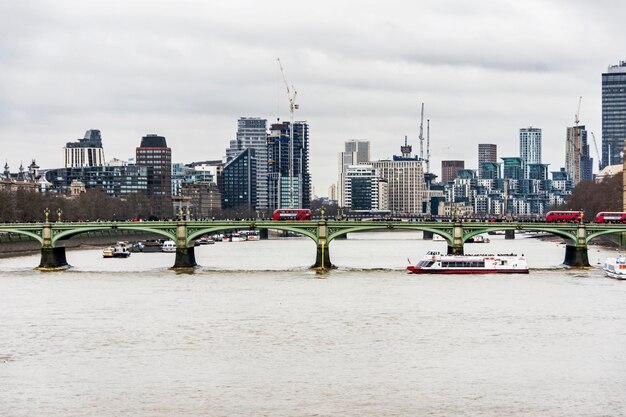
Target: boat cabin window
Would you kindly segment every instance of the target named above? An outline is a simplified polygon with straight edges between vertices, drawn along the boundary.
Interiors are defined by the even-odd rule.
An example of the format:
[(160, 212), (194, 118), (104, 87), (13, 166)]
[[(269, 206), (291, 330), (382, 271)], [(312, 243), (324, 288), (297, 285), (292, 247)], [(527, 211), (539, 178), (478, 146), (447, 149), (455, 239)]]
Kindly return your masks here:
[(485, 266), (485, 262), (483, 261), (442, 261), (441, 266), (445, 268), (465, 268), (469, 267), (476, 268), (484, 268)]

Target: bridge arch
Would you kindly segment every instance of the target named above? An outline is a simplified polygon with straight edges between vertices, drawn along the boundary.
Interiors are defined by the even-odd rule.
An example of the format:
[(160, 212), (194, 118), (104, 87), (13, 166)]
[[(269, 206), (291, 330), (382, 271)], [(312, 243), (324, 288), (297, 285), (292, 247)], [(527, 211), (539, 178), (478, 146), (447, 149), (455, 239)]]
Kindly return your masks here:
[[(343, 227), (339, 229), (335, 229), (332, 225), (329, 225), (329, 234), (327, 240), (329, 242), (337, 238), (337, 237), (348, 233), (363, 232), (375, 230), (385, 230), (389, 231), (394, 230), (427, 231), (443, 236), (446, 240), (451, 241), (453, 237), (451, 232), (445, 231), (439, 228), (434, 228), (419, 224), (418, 222), (410, 222), (399, 224), (394, 224), (381, 222), (381, 224), (371, 225), (356, 225), (348, 227)], [(452, 224), (449, 229), (452, 229)]]
[(43, 238), (42, 236), (30, 231), (18, 229), (8, 229), (4, 228), (3, 227), (2, 232), (11, 233), (28, 236), (29, 237), (37, 241), (41, 244), (43, 245)]
[(82, 227), (78, 229), (73, 229), (65, 230), (53, 235), (52, 239), (52, 247), (55, 247), (57, 242), (63, 240), (67, 240), (75, 236), (92, 231), (109, 230), (124, 230), (139, 231), (161, 235), (169, 239), (176, 241), (176, 230), (170, 231), (146, 227), (139, 227), (135, 226), (131, 227), (126, 227), (123, 225), (113, 225), (109, 224), (99, 226), (91, 225), (86, 227)]
[(215, 232), (237, 230), (241, 230), (247, 227), (250, 230), (254, 230), (259, 229), (291, 231), (299, 235), (305, 236), (317, 242), (317, 236), (315, 231), (318, 225), (311, 225), (311, 230), (305, 229), (298, 227), (290, 227), (290, 225), (281, 223), (277, 224), (273, 223), (271, 224), (257, 223), (253, 222), (248, 225), (224, 225), (224, 224), (212, 226), (206, 226), (198, 228), (193, 228), (193, 231), (189, 233), (186, 239), (187, 246), (192, 246), (193, 241), (205, 234), (211, 234)]
[(624, 233), (624, 231), (618, 230), (600, 230), (602, 231), (597, 231), (589, 233), (586, 237), (585, 239), (586, 243), (588, 243), (592, 240), (596, 238), (604, 235), (615, 234), (620, 235)]
[(577, 239), (575, 234), (567, 230), (556, 230), (552, 228), (540, 226), (526, 226), (519, 224), (512, 224), (510, 225), (504, 225), (498, 228), (488, 227), (490, 228), (473, 228), (463, 236), (463, 243), (472, 238), (478, 235), (490, 232), (491, 231), (521, 230), (526, 231), (538, 231), (547, 233), (561, 237), (569, 244), (576, 244)]

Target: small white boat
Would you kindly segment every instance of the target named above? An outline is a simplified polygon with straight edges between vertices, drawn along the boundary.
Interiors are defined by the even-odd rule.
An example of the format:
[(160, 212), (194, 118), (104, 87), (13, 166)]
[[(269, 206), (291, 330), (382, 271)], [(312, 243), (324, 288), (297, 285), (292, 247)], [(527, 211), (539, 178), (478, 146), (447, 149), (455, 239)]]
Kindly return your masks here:
[(113, 258), (114, 248), (115, 247), (111, 246), (104, 249), (102, 254), (103, 256), (103, 258)]
[(433, 234), (433, 236), (432, 240), (435, 241), (445, 241), (446, 239), (442, 236), (437, 234)]
[(128, 242), (119, 242), (114, 246), (108, 247), (103, 250), (103, 258), (125, 258), (130, 257), (131, 253), (128, 249)]
[(468, 243), (489, 243), (490, 241), (489, 239), (482, 235), (477, 235), (467, 240)]
[(172, 240), (166, 240), (163, 244), (161, 248), (162, 251), (165, 252), (175, 252), (176, 250), (176, 243)]
[(609, 277), (617, 279), (626, 279), (626, 255), (620, 255), (615, 258), (606, 258), (605, 263), (603, 270)]
[(240, 233), (232, 233), (230, 241), (232, 242), (236, 242), (245, 241), (247, 240), (245, 235)]

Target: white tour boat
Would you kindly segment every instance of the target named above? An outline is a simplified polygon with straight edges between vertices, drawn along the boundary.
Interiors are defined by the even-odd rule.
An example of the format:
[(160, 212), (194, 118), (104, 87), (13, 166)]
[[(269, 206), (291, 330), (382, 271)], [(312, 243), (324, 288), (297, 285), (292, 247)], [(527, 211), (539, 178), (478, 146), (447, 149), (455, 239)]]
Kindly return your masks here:
[(619, 279), (626, 279), (626, 255), (620, 255), (615, 258), (607, 258), (603, 269), (608, 276), (612, 278)]
[(426, 256), (415, 265), (411, 265), (406, 268), (411, 272), (418, 274), (464, 274), (519, 273), (527, 273), (529, 272), (526, 260), (524, 255), (509, 254), (453, 255), (444, 255), (437, 251), (429, 251)]

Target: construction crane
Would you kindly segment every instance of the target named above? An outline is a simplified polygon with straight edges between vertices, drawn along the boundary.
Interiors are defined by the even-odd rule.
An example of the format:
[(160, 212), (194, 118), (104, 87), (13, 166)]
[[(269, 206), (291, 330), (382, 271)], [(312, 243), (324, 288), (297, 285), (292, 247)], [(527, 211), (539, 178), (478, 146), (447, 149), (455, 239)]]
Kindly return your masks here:
[(591, 132), (592, 137), (594, 144), (596, 155), (598, 159), (598, 171), (602, 170), (601, 169), (602, 163), (600, 156), (596, 139), (594, 132)]
[(579, 96), (579, 100), (578, 107), (577, 111), (575, 115), (575, 126), (578, 127), (579, 123), (579, 117), (581, 104), (582, 98), (582, 96)]
[(430, 174), (430, 121), (431, 120), (427, 119), (427, 142), (426, 161), (426, 172)]
[(420, 157), (423, 161), (424, 159), (424, 147), (423, 128), (424, 108), (424, 104), (422, 101), (421, 108), (420, 126), (419, 131), (420, 151)]
[(298, 109), (299, 105), (295, 103), (297, 92), (292, 84), (290, 88), (285, 76), (283, 68), (279, 57), (277, 59), (278, 63), (287, 92), (289, 102), (290, 118), (289, 143), (289, 208), (295, 208), (294, 199), (294, 187), (293, 182), (294, 166), (293, 162), (294, 154), (293, 134), (294, 124), (294, 110)]

